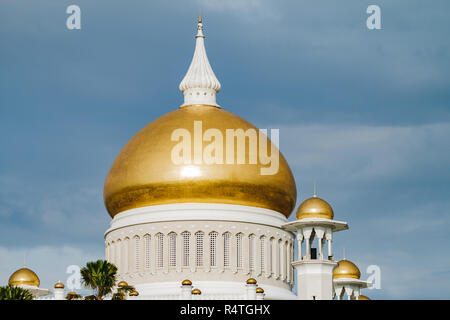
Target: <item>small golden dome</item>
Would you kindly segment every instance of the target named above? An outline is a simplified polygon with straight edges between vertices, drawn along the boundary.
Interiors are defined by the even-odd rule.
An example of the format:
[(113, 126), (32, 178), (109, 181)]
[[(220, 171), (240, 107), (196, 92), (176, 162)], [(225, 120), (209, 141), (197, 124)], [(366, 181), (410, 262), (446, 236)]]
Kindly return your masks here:
[(200, 295), (201, 293), (202, 292), (198, 289), (193, 289), (191, 293), (194, 295)]
[(40, 283), (40, 281), (36, 273), (29, 269), (25, 267), (23, 267), (12, 274), (9, 279), (8, 284), (12, 286), (25, 285), (34, 286), (39, 287)]
[(332, 207), (324, 200), (315, 196), (313, 196), (302, 203), (297, 210), (296, 215), (296, 219), (313, 218), (318, 218), (333, 219), (334, 213)]
[(192, 282), (189, 280), (187, 279), (182, 281), (182, 285), (192, 285)]
[[(120, 152), (109, 170), (104, 187), (104, 200), (107, 210), (112, 217), (123, 211), (136, 208), (155, 205), (183, 203), (210, 203), (242, 205), (270, 209), (281, 213), (288, 217), (295, 207), (297, 192), (294, 178), (287, 162), (280, 152), (278, 171), (271, 175), (261, 175), (261, 168), (270, 167), (257, 160), (257, 164), (249, 164), (249, 159), (243, 164), (237, 164), (237, 152), (235, 152), (233, 164), (206, 164), (204, 160), (199, 164), (175, 164), (172, 158), (173, 148), (182, 142), (171, 140), (174, 130), (187, 129), (193, 141), (198, 130), (194, 130), (194, 121), (202, 122), (202, 133), (210, 129), (220, 130), (226, 147), (226, 131), (240, 129), (244, 131), (251, 129), (258, 130), (255, 126), (243, 119), (221, 108), (203, 105), (196, 105), (181, 108), (164, 115), (148, 124), (132, 138)], [(246, 142), (246, 154), (250, 144)], [(204, 141), (203, 148), (205, 149), (208, 144)], [(269, 139), (267, 149), (271, 148)], [(193, 160), (193, 150), (190, 155)], [(227, 154), (223, 153), (224, 160)]]
[(360, 275), (360, 271), (356, 265), (350, 261), (344, 259), (344, 260), (339, 261), (337, 267), (334, 269), (333, 274), (333, 278), (350, 278), (359, 279), (361, 274)]
[(120, 287), (124, 287), (128, 286), (128, 283), (125, 281), (120, 281), (117, 286)]
[(256, 279), (252, 278), (250, 278), (245, 282), (248, 284), (257, 284), (257, 283)]
[(138, 296), (139, 295), (138, 291), (134, 290), (128, 294), (130, 295), (128, 296)]
[[(372, 300), (370, 298), (364, 295), (360, 295), (358, 299), (359, 300)], [(353, 298), (353, 300), (356, 300), (356, 298)]]
[(258, 287), (257, 289), (256, 287), (256, 293), (264, 293), (264, 290), (262, 288)]
[(64, 289), (65, 285), (64, 287), (64, 284), (59, 281), (54, 285), (55, 290), (56, 289)]
[(75, 292), (72, 291), (67, 294), (69, 296), (79, 295)]

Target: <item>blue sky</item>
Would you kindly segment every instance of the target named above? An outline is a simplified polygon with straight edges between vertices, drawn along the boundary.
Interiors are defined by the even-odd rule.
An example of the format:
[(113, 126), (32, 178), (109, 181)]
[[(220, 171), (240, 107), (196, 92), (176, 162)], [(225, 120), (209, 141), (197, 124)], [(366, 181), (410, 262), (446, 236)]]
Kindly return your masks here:
[[(178, 107), (183, 101), (178, 85), (188, 68), (194, 48), (195, 20), (199, 9), (203, 11), (207, 53), (222, 87), (217, 100), (222, 107), (250, 121), (260, 128), (280, 128), (280, 146), (295, 176), (299, 192), (297, 205), (311, 195), (314, 181), (318, 183), (318, 194), (332, 204), (336, 219), (348, 221), (350, 230), (336, 234), (335, 253), (339, 259), (345, 246), (348, 258), (358, 264), (365, 279), (366, 266), (379, 264), (382, 274), (382, 290), (365, 291), (372, 298), (398, 299), (429, 298), (450, 298), (450, 235), (450, 147), (450, 46), (448, 14), (450, 7), (448, 1), (386, 1), (382, 0), (312, 1), (215, 0), (171, 1), (3, 0), (0, 4), (0, 200), (0, 284), (6, 283), (10, 274), (23, 264), (23, 256), (27, 255), (27, 265), (39, 274), (43, 287), (50, 287), (58, 280), (66, 279), (65, 268), (71, 264), (81, 264), (104, 255), (103, 234), (111, 221), (103, 205), (102, 190), (107, 172), (115, 157), (128, 140), (150, 121)], [(66, 7), (72, 4), (80, 5), (83, 29), (70, 31), (66, 27)], [(381, 6), (382, 30), (367, 30), (366, 9), (371, 3)]]

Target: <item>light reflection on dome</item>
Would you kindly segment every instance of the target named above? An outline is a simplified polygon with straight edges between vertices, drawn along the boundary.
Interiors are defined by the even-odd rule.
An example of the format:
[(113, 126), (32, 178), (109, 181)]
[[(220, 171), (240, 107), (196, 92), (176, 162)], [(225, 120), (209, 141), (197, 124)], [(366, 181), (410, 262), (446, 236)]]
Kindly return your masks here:
[(181, 176), (186, 177), (197, 177), (201, 175), (201, 172), (199, 168), (195, 166), (186, 166), (182, 168), (180, 172)]

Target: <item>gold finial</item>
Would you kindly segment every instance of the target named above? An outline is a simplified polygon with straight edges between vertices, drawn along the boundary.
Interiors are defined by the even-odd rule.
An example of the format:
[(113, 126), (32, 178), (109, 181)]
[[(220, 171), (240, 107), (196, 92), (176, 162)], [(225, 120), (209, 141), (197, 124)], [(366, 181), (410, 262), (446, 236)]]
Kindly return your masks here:
[(199, 10), (199, 12), (198, 23), (202, 23), (201, 10)]

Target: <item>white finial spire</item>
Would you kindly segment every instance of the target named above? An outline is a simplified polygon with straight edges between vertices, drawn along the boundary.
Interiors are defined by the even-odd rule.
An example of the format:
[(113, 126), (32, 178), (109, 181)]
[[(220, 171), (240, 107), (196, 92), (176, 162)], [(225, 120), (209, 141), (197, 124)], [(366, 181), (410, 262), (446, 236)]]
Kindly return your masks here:
[(314, 182), (314, 186), (313, 197), (317, 197), (316, 182)]
[(181, 82), (179, 88), (184, 93), (184, 102), (182, 106), (194, 105), (197, 104), (218, 106), (219, 107), (216, 101), (216, 94), (220, 91), (221, 86), (212, 69), (207, 56), (204, 43), (203, 27), (201, 15), (199, 15), (196, 39), (196, 45), (193, 58), (187, 73)]
[(346, 256), (345, 247), (343, 249), (343, 260), (346, 260)]

